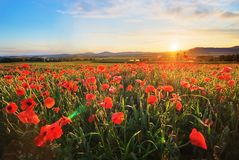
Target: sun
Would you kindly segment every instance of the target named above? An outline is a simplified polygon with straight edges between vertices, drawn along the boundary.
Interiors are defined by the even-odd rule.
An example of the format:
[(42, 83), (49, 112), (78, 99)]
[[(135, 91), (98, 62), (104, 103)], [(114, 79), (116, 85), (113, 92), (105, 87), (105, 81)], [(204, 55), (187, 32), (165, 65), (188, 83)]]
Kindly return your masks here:
[(172, 43), (170, 47), (170, 51), (174, 52), (180, 50), (180, 47), (178, 43)]

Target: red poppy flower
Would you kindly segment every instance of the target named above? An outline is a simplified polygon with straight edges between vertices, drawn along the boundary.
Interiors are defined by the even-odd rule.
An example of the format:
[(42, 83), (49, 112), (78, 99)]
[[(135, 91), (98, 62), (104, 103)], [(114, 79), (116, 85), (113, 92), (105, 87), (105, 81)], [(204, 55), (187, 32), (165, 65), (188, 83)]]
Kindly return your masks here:
[(163, 86), (163, 90), (167, 92), (173, 92), (174, 90), (173, 86), (169, 85), (165, 86)]
[(189, 82), (185, 81), (181, 81), (180, 83), (182, 87), (186, 88), (190, 88), (190, 86), (191, 86)]
[(106, 67), (102, 65), (99, 65), (97, 68), (98, 72), (104, 72), (106, 69)]
[(145, 90), (146, 93), (155, 92), (155, 90), (156, 90), (154, 86), (150, 85), (148, 85)]
[(72, 120), (70, 118), (63, 116), (57, 121), (55, 122), (61, 127), (68, 124), (72, 122)]
[(113, 86), (112, 85), (109, 89), (109, 92), (112, 93), (116, 93), (117, 91), (117, 89)]
[(119, 89), (123, 89), (123, 85), (121, 84), (119, 84)]
[(234, 87), (235, 85), (235, 80), (230, 80), (226, 83), (231, 87)]
[(222, 71), (224, 72), (228, 72), (227, 73), (232, 71), (232, 68), (230, 67), (224, 67)]
[(122, 112), (115, 112), (117, 113), (113, 113), (111, 119), (114, 124), (119, 124), (117, 125), (121, 124), (124, 119), (124, 113)]
[(141, 88), (144, 87), (144, 86), (146, 82), (139, 79), (134, 80), (141, 85), (140, 86)]
[(207, 147), (204, 136), (203, 135), (201, 132), (197, 131), (197, 129), (193, 128), (189, 136), (190, 141), (192, 145), (202, 148), (205, 150), (207, 150)]
[(17, 111), (18, 107), (16, 104), (16, 103), (13, 102), (9, 104), (5, 107), (6, 112), (10, 114), (15, 113)]
[(136, 71), (132, 71), (132, 76), (136, 76), (137, 74), (137, 72)]
[(30, 68), (29, 64), (22, 64), (22, 68)]
[(96, 95), (91, 93), (87, 93), (89, 94), (86, 94), (86, 100), (88, 101), (95, 100), (96, 99)]
[(44, 102), (45, 105), (48, 109), (53, 107), (55, 104), (55, 100), (56, 99), (49, 97), (45, 99)]
[(23, 84), (22, 82), (22, 87), (26, 89), (30, 88), (29, 87), (29, 84), (25, 82)]
[(7, 75), (4, 77), (6, 80), (10, 80), (13, 79), (13, 76), (11, 75)]
[(151, 105), (155, 104), (156, 100), (157, 102), (157, 97), (153, 95), (150, 95), (147, 100), (148, 104), (153, 104)]
[(176, 108), (178, 111), (182, 111), (181, 110), (183, 107), (181, 102), (179, 101), (177, 101), (176, 104)]
[(191, 78), (191, 82), (194, 84), (198, 84), (196, 83), (198, 82), (196, 78)]
[(128, 85), (126, 89), (126, 91), (132, 91), (133, 87), (132, 85)]
[(60, 108), (58, 107), (54, 108), (53, 107), (53, 111), (56, 113), (58, 113), (60, 110)]
[(122, 80), (122, 76), (114, 76), (113, 78), (113, 82), (118, 83), (116, 84), (120, 84), (121, 80)]
[(25, 95), (25, 89), (20, 88), (16, 88), (16, 93), (18, 96), (22, 96)]
[(91, 106), (92, 104), (92, 102), (90, 101), (88, 101), (84, 104), (87, 106)]
[(26, 99), (21, 101), (21, 109), (24, 110), (31, 109), (36, 106), (36, 102), (32, 99), (34, 98), (28, 98)]
[(202, 96), (206, 96), (207, 92), (206, 94), (206, 91), (202, 91), (202, 94), (201, 92)]
[(86, 83), (87, 85), (92, 84), (96, 84), (96, 78), (95, 77), (91, 77), (87, 79), (86, 78)]
[(32, 109), (28, 109), (28, 110), (20, 112), (17, 116), (22, 123), (25, 123), (38, 124), (40, 121), (37, 115)]
[(59, 119), (59, 120), (54, 123), (50, 125), (43, 126), (40, 131), (40, 133), (36, 138), (35, 136), (34, 143), (35, 145), (39, 147), (41, 147), (45, 145), (48, 141), (51, 142), (55, 139), (56, 139), (60, 138), (63, 134), (62, 127), (63, 126), (71, 122), (71, 119), (67, 118), (69, 117), (63, 117)]
[(206, 82), (208, 82), (212, 79), (208, 77), (204, 78), (205, 83)]
[(172, 98), (169, 100), (175, 103), (178, 101), (181, 101), (181, 98), (178, 94), (172, 93)]
[(41, 128), (40, 133), (38, 136), (34, 138), (34, 144), (39, 147), (43, 147), (47, 141), (53, 142), (52, 141), (55, 139), (57, 139), (61, 137), (63, 133), (63, 132), (60, 126), (59, 126), (55, 124), (51, 124), (53, 125), (48, 125), (44, 126)]
[(219, 92), (223, 91), (224, 87), (220, 84), (216, 84), (216, 86), (215, 87), (218, 92)]
[(97, 115), (93, 114), (92, 115), (88, 117), (88, 122), (91, 123), (95, 120), (96, 116)]
[(105, 97), (103, 107), (109, 109), (111, 109), (113, 105), (113, 102), (111, 98), (109, 97)]
[(101, 90), (104, 91), (108, 89), (109, 88), (109, 84), (102, 84), (101, 86)]
[(43, 97), (48, 97), (50, 94), (48, 90), (47, 90), (41, 94)]

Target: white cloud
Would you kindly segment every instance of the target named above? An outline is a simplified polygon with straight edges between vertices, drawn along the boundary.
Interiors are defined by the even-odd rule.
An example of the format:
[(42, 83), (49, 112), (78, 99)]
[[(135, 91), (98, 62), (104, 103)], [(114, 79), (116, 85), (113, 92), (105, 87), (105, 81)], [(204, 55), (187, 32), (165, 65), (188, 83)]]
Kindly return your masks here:
[[(201, 1), (195, 0), (190, 1), (188, 0), (170, 0), (172, 1), (166, 0), (107, 0), (103, 1), (89, 0), (87, 1), (74, 1), (74, 3), (70, 5), (65, 9), (57, 10), (63, 14), (68, 14), (75, 17), (92, 18), (116, 18), (120, 17), (127, 18), (137, 17), (138, 16), (151, 19), (151, 18), (156, 19), (163, 19), (173, 17), (173, 18), (178, 17), (189, 18), (196, 17), (198, 18), (208, 16), (218, 16), (227, 11), (226, 7), (236, 1), (232, 0), (205, 0)], [(98, 3), (101, 2), (101, 4)]]

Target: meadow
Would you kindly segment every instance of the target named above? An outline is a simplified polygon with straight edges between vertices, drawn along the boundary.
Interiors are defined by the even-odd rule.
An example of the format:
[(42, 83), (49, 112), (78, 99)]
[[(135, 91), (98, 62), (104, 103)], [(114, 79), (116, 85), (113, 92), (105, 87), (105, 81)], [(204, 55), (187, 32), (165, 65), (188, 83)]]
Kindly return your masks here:
[(62, 63), (0, 64), (0, 118), (1, 126), (0, 140), (1, 158), (8, 160), (14, 159), (27, 160), (48, 160), (55, 159), (59, 160), (84, 159), (122, 160), (127, 159), (131, 160), (156, 159), (168, 160), (177, 159), (238, 159), (239, 153), (239, 86), (238, 82), (239, 76), (239, 64), (212, 64), (174, 63), (144, 64), (146, 63), (96, 64), (73, 62), (75, 63)]

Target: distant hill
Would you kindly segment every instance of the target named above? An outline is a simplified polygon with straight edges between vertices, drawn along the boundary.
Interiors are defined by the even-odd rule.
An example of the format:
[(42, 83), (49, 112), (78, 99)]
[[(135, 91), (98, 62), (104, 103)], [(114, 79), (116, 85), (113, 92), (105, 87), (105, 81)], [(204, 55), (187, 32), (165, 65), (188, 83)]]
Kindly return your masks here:
[(239, 54), (239, 46), (233, 46), (235, 47), (225, 48), (221, 48), (205, 47), (207, 48), (203, 47), (198, 47), (190, 49), (186, 51), (184, 51), (188, 54), (197, 56), (202, 55), (213, 56), (222, 55), (226, 55)]
[[(3, 55), (2, 57), (0, 54), (0, 60), (3, 59), (17, 59), (24, 58), (36, 60), (41, 59), (72, 59), (83, 58), (81, 59), (88, 58), (101, 58), (128, 57), (141, 57), (145, 58), (150, 57), (165, 57), (170, 56), (172, 52), (142, 52), (138, 51), (120, 52), (113, 52), (106, 51), (98, 53), (91, 52), (72, 54), (35, 54), (37, 53), (23, 55), (25, 54), (11, 56)], [(191, 56), (213, 56), (228, 55), (239, 54), (239, 46), (233, 46), (235, 47), (223, 48), (203, 47), (198, 47), (183, 51), (178, 51), (181, 53), (185, 53)]]

